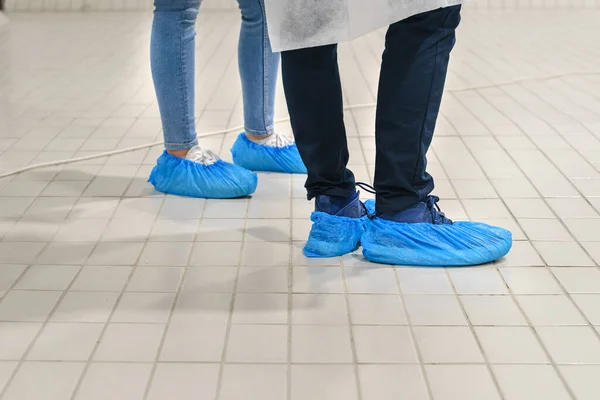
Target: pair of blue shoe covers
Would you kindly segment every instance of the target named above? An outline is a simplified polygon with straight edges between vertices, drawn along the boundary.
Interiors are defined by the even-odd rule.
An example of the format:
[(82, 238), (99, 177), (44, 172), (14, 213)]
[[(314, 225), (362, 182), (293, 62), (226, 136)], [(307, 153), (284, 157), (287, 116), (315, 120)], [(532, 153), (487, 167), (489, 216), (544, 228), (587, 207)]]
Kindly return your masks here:
[(512, 246), (512, 235), (510, 231), (482, 223), (464, 221), (452, 222), (441, 213), (434, 210), (431, 206), (440, 199), (431, 196), (428, 206), (420, 202), (422, 211), (430, 212), (433, 217), (430, 222), (402, 222), (402, 216), (387, 220), (385, 215), (375, 216), (375, 202), (371, 200), (362, 204), (356, 195), (354, 200), (355, 208), (362, 207), (364, 213), (349, 216), (341, 210), (333, 215), (329, 212), (318, 209), (310, 215), (313, 225), (303, 253), (308, 257), (332, 257), (341, 256), (356, 250), (362, 245), (364, 258), (372, 262), (392, 265), (415, 266), (442, 266), (451, 267), (480, 265), (500, 259), (508, 253)]
[(258, 180), (257, 176), (253, 171), (262, 171), (292, 173), (306, 173), (306, 169), (301, 159), (295, 144), (282, 147), (272, 147), (259, 145), (249, 140), (244, 133), (241, 133), (231, 149), (234, 164), (219, 160), (211, 165), (206, 165), (170, 155), (165, 151), (159, 158), (148, 180), (159, 192), (188, 197), (221, 199), (245, 197), (255, 192)]

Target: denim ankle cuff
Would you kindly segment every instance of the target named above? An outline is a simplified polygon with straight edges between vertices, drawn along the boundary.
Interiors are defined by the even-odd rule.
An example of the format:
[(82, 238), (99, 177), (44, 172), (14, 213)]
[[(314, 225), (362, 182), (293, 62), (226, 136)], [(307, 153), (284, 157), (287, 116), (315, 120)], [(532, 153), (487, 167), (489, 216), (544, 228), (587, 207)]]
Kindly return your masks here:
[(261, 130), (257, 130), (245, 127), (245, 129), (244, 127), (245, 133), (249, 134), (253, 136), (264, 137), (269, 136), (275, 133), (275, 131), (274, 127), (269, 127), (265, 130), (263, 129)]
[(193, 140), (185, 143), (169, 143), (165, 142), (164, 145), (166, 150), (187, 150), (192, 148), (198, 145), (198, 140), (197, 138)]

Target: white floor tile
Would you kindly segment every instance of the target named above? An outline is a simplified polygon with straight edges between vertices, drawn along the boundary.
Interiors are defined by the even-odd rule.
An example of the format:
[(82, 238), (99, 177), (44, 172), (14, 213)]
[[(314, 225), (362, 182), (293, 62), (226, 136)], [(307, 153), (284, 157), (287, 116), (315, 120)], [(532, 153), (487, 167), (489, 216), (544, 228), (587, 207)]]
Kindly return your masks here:
[(233, 293), (237, 274), (237, 268), (221, 266), (222, 267), (194, 267), (188, 269), (183, 283), (182, 290), (187, 291), (195, 291), (203, 293)]
[(342, 270), (338, 267), (308, 266), (296, 266), (293, 268), (292, 287), (293, 293), (344, 293), (342, 275)]
[(557, 219), (546, 219), (518, 218), (517, 220), (530, 240), (534, 241), (549, 242), (568, 242), (572, 240), (568, 232)]
[(458, 294), (507, 294), (507, 287), (497, 270), (486, 268), (480, 269), (454, 269), (449, 271), (450, 276)]
[(515, 267), (538, 266), (542, 266), (545, 264), (533, 247), (532, 244), (526, 241), (517, 241), (513, 242), (513, 246), (509, 254), (503, 259), (498, 261), (498, 265), (502, 267)]
[(515, 294), (562, 294), (562, 290), (550, 270), (546, 268), (534, 267), (526, 268), (502, 268), (500, 271), (510, 290)]
[(9, 381), (18, 364), (17, 362), (7, 361), (2, 361), (0, 364), (0, 390), (4, 390), (4, 389)]
[[(81, 265), (87, 260), (95, 247), (96, 243), (69, 243), (51, 242), (39, 255), (35, 260), (35, 263), (39, 264), (54, 265)], [(31, 249), (34, 251), (28, 254), (36, 254), (35, 249)]]
[(259, 267), (242, 267), (239, 274), (237, 291), (244, 293), (287, 293), (289, 284), (289, 273), (286, 268), (276, 267), (269, 267), (265, 268)]
[(408, 322), (400, 297), (396, 295), (375, 295), (366, 294), (362, 295), (348, 295), (349, 311), (353, 325), (406, 325)]
[(77, 277), (71, 286), (71, 290), (76, 291), (82, 291), (119, 292), (124, 288), (131, 273), (133, 267), (117, 266), (87, 266), (82, 268)]
[(86, 264), (103, 266), (107, 265), (124, 266), (128, 266), (135, 265), (138, 260), (145, 243), (106, 242), (101, 242), (96, 245), (86, 262)]
[(600, 270), (596, 268), (576, 267), (557, 267), (551, 269), (554, 274), (567, 291), (572, 294), (577, 293), (600, 293)]
[(272, 243), (274, 242), (263, 243), (245, 242), (242, 254), (242, 266), (260, 267), (285, 267), (289, 265), (290, 255), (290, 247), (286, 239), (286, 243)]
[(446, 400), (463, 399), (467, 400), (488, 399), (500, 399), (499, 395), (489, 372), (485, 366), (481, 365), (431, 365), (426, 367), (426, 372), (430, 383), (434, 398), (437, 400)]
[(511, 296), (495, 296), (461, 296), (460, 300), (472, 325), (487, 326), (523, 326), (528, 324)]
[(120, 299), (119, 303), (116, 308), (110, 322), (123, 323), (166, 323), (175, 297), (172, 293), (125, 293)]
[(85, 367), (85, 363), (43, 362), (25, 362), (18, 371), (3, 397), (9, 399), (29, 399), (40, 398), (58, 400), (69, 398), (74, 391), (78, 381)]
[(247, 324), (282, 324), (284, 325), (288, 323), (288, 312), (289, 302), (287, 294), (271, 294), (249, 293), (237, 293), (233, 310), (232, 323)]
[(237, 242), (205, 242), (201, 243), (196, 243), (193, 247), (190, 263), (191, 266), (235, 266), (239, 263), (241, 248), (241, 243)]
[(59, 299), (61, 292), (53, 291), (22, 291), (14, 290), (7, 293), (0, 304), (0, 321), (16, 321), (20, 322), (31, 321), (45, 321), (48, 317), (53, 308)]
[(225, 325), (213, 325), (185, 323), (171, 323), (165, 336), (164, 343), (159, 358), (160, 361), (171, 362), (220, 362), (222, 357), (225, 335)]
[(600, 393), (600, 382), (597, 378), (600, 371), (600, 366), (590, 366), (581, 365), (577, 366), (559, 366), (560, 371), (573, 391), (578, 400), (592, 400), (597, 398), (598, 393)]
[(198, 232), (197, 230), (196, 240), (202, 242), (213, 242), (242, 241), (244, 234), (244, 219), (204, 219), (199, 223)]
[(139, 264), (145, 266), (163, 266), (172, 267), (187, 266), (193, 244), (189, 242), (148, 242), (140, 257)]
[(226, 362), (259, 363), (284, 363), (287, 361), (288, 335), (288, 329), (286, 325), (235, 325), (231, 327), (227, 347)]
[(594, 325), (600, 325), (600, 295), (592, 295), (572, 295), (571, 297), (581, 311), (590, 322)]
[(358, 394), (355, 374), (352, 365), (293, 365), (291, 371), (291, 400), (298, 400), (309, 399), (318, 400), (358, 400)]
[[(196, 291), (183, 291), (180, 295), (174, 308), (171, 322), (180, 323), (184, 323), (189, 322), (207, 324), (226, 324), (229, 317), (231, 305), (231, 294), (221, 293), (204, 293)], [(163, 308), (163, 316), (168, 316), (168, 310), (166, 302)]]
[(427, 364), (462, 363), (484, 363), (483, 357), (474, 336), (469, 328), (465, 327), (415, 327), (414, 332), (417, 345), (420, 350), (423, 362)]
[(140, 292), (177, 292), (184, 272), (184, 268), (174, 267), (155, 267), (151, 268), (137, 268), (133, 273), (127, 287), (127, 291)]
[(170, 397), (179, 398), (214, 398), (217, 390), (218, 368), (218, 364), (188, 364), (166, 363), (158, 363), (148, 394), (148, 400), (162, 400)]
[(291, 338), (291, 363), (310, 363), (314, 364), (321, 363), (344, 363), (348, 364), (353, 362), (349, 330), (349, 326), (314, 326), (296, 325), (292, 327)]
[(600, 364), (600, 340), (592, 328), (586, 327), (541, 327), (536, 329), (542, 341), (547, 348), (551, 356), (557, 364)]
[(77, 324), (68, 323), (48, 323), (43, 330), (28, 354), (27, 360), (56, 361), (87, 361), (89, 358), (101, 334), (104, 324), (76, 323)]
[(357, 360), (360, 363), (417, 363), (417, 357), (413, 340), (408, 327), (384, 326), (354, 326), (353, 331)]
[[(251, 198), (226, 200), (186, 198), (159, 193), (146, 181), (162, 150), (160, 145), (130, 153), (26, 172), (0, 181), (0, 393), (8, 385), (2, 399), (152, 400), (197, 398), (215, 400), (384, 400), (391, 399), (476, 400), (567, 399), (563, 379), (578, 400), (599, 399), (600, 311), (600, 80), (594, 75), (574, 75), (457, 93), (451, 89), (575, 71), (595, 71), (600, 59), (591, 49), (596, 45), (598, 16), (592, 0), (568, 10), (536, 10), (544, 18), (533, 18), (531, 12), (505, 13), (511, 4), (474, 3), (464, 12), (461, 34), (452, 55), (447, 87), (428, 164), (444, 211), (455, 220), (477, 220), (511, 230), (515, 242), (509, 255), (490, 266), (460, 269), (390, 267), (366, 262), (360, 250), (342, 257), (316, 259), (303, 256), (315, 201), (306, 201), (305, 175), (258, 174), (259, 186)], [(152, 13), (48, 14), (12, 13), (0, 41), (0, 90), (7, 106), (0, 111), (0, 173), (24, 166), (162, 140), (161, 120), (147, 59)], [(238, 10), (215, 13), (204, 9), (198, 17), (196, 119), (199, 134), (243, 124), (242, 94), (236, 60), (239, 22)], [(338, 48), (346, 105), (373, 102), (377, 90), (383, 35), (379, 31)], [(375, 160), (375, 109), (360, 109), (346, 112), (350, 166), (358, 179), (373, 184)], [(239, 132), (202, 138), (200, 144), (231, 161), (230, 148)], [(276, 118), (288, 118), (284, 89), (278, 82)], [(69, 1), (26, 2), (30, 8), (64, 9)], [(133, 9), (135, 0), (107, 5), (116, 10)], [(209, 0), (206, 6), (235, 8), (235, 2)], [(292, 135), (290, 122), (281, 122), (275, 129)], [(559, 377), (543, 348), (558, 365)]]
[(391, 294), (398, 293), (398, 290), (394, 275), (394, 270), (387, 268), (345, 267), (345, 276), (346, 286), (348, 293), (352, 293)]
[(411, 295), (405, 297), (405, 302), (408, 314), (413, 325), (467, 325), (467, 321), (460, 307), (460, 304), (455, 296), (443, 295)]
[(348, 317), (346, 307), (346, 300), (343, 295), (327, 294), (292, 294), (292, 323), (303, 325), (348, 325)]
[(80, 400), (99, 400), (109, 398), (117, 400), (142, 400), (147, 384), (149, 380), (152, 366), (151, 364), (124, 363), (95, 363), (90, 365), (83, 379), (80, 387), (75, 399)]
[(518, 296), (517, 300), (531, 324), (535, 326), (556, 325), (585, 325), (586, 322), (568, 297), (563, 295), (541, 296)]
[(401, 292), (406, 295), (411, 294), (453, 294), (453, 290), (445, 270), (441, 269), (400, 268), (397, 268), (396, 272), (398, 276)]
[(113, 292), (68, 292), (59, 304), (57, 308), (52, 316), (51, 321), (56, 322), (107, 322), (120, 294)]
[(538, 342), (532, 330), (527, 327), (476, 327), (475, 332), (482, 345), (484, 353), (492, 364), (497, 363), (529, 364), (540, 363), (547, 363), (548, 360), (542, 348)]
[(534, 246), (540, 253), (542, 257), (548, 266), (594, 266), (595, 264), (580, 246), (574, 242), (534, 242)]
[(571, 398), (553, 367), (549, 365), (496, 365), (492, 368), (506, 399), (517, 400), (524, 400), (538, 398), (557, 400), (567, 400)]
[(109, 324), (100, 341), (93, 358), (94, 361), (131, 362), (151, 362), (155, 360), (156, 356), (165, 326), (158, 324)]
[(0, 359), (7, 360), (20, 360), (42, 327), (41, 323), (7, 322), (0, 322), (0, 339), (4, 345), (0, 349)]
[(251, 364), (247, 365), (233, 364), (224, 365), (222, 382), (218, 400), (244, 400), (248, 399), (265, 400), (278, 400), (286, 397), (287, 393), (287, 367), (283, 365), (265, 365)]
[(34, 266), (36, 265), (30, 267), (15, 286), (14, 289), (29, 290), (48, 290), (61, 291), (66, 289), (77, 274), (80, 268), (75, 266), (54, 266), (44, 265)]
[(6, 291), (12, 287), (22, 275), (27, 267), (26, 265), (9, 265), (5, 264), (0, 267), (0, 290)]
[(358, 374), (361, 388), (362, 398), (367, 399), (394, 400), (400, 398), (419, 400), (429, 399), (422, 371), (419, 365), (381, 365), (374, 364), (372, 365), (359, 365)]

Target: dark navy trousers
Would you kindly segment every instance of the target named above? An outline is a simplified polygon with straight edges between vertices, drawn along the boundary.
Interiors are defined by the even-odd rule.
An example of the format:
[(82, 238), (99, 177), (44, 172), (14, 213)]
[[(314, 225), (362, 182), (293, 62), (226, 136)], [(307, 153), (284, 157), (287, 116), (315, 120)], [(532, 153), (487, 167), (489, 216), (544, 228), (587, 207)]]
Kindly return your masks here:
[[(460, 22), (460, 5), (419, 14), (390, 26), (386, 35), (378, 89), (375, 134), (376, 138), (376, 161), (374, 182), (378, 212), (392, 213), (400, 211), (424, 200), (434, 188), (433, 177), (426, 172), (426, 155), (432, 140), (446, 79), (450, 53), (455, 43), (455, 31)], [(291, 122), (298, 148), (308, 171), (306, 186), (309, 199), (322, 194), (346, 198), (355, 192), (354, 174), (347, 168), (349, 155), (343, 117), (343, 96), (337, 60), (337, 44), (282, 52), (282, 75)]]

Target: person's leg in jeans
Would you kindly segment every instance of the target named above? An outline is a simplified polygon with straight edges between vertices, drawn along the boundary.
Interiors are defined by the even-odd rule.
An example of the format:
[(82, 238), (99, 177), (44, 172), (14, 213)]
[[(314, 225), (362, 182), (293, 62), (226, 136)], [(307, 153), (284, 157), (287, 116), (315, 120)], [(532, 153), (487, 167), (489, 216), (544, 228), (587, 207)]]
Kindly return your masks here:
[(232, 150), (233, 158), (235, 163), (252, 170), (298, 173), (306, 173), (306, 169), (301, 160), (293, 140), (275, 132), (274, 125), (275, 100), (280, 54), (272, 52), (267, 27), (264, 0), (238, 0), (242, 18), (238, 48), (238, 63), (242, 86), (245, 132), (239, 136)]
[(238, 46), (238, 66), (242, 87), (245, 133), (250, 138), (258, 140), (264, 139), (274, 133), (274, 115), (276, 88), (280, 58), (280, 54), (272, 51), (267, 29), (264, 0), (238, 0), (241, 13), (241, 25)]
[(198, 144), (195, 123), (194, 105), (195, 101), (195, 39), (196, 33), (195, 24), (199, 11), (201, 0), (154, 0), (155, 9), (151, 37), (151, 66), (154, 84), (161, 116), (166, 149), (168, 153), (184, 158), (188, 151)]
[(344, 122), (342, 90), (337, 60), (337, 44), (284, 52), (282, 55), (284, 87), (293, 130), (300, 153), (308, 171), (306, 186), (309, 200), (315, 198), (315, 212), (312, 217), (314, 223), (303, 253), (310, 257), (320, 257), (339, 256), (355, 249), (364, 230), (364, 219), (366, 211), (360, 200), (355, 188), (354, 174), (347, 168), (349, 156)]
[(149, 180), (159, 191), (171, 194), (211, 198), (225, 198), (246, 196), (254, 192), (257, 182), (256, 175), (241, 167), (221, 161), (214, 153), (198, 147), (194, 113), (195, 99), (195, 23), (199, 11), (201, 0), (154, 0), (155, 10), (151, 38), (151, 68), (162, 121), (165, 150), (152, 172)]

